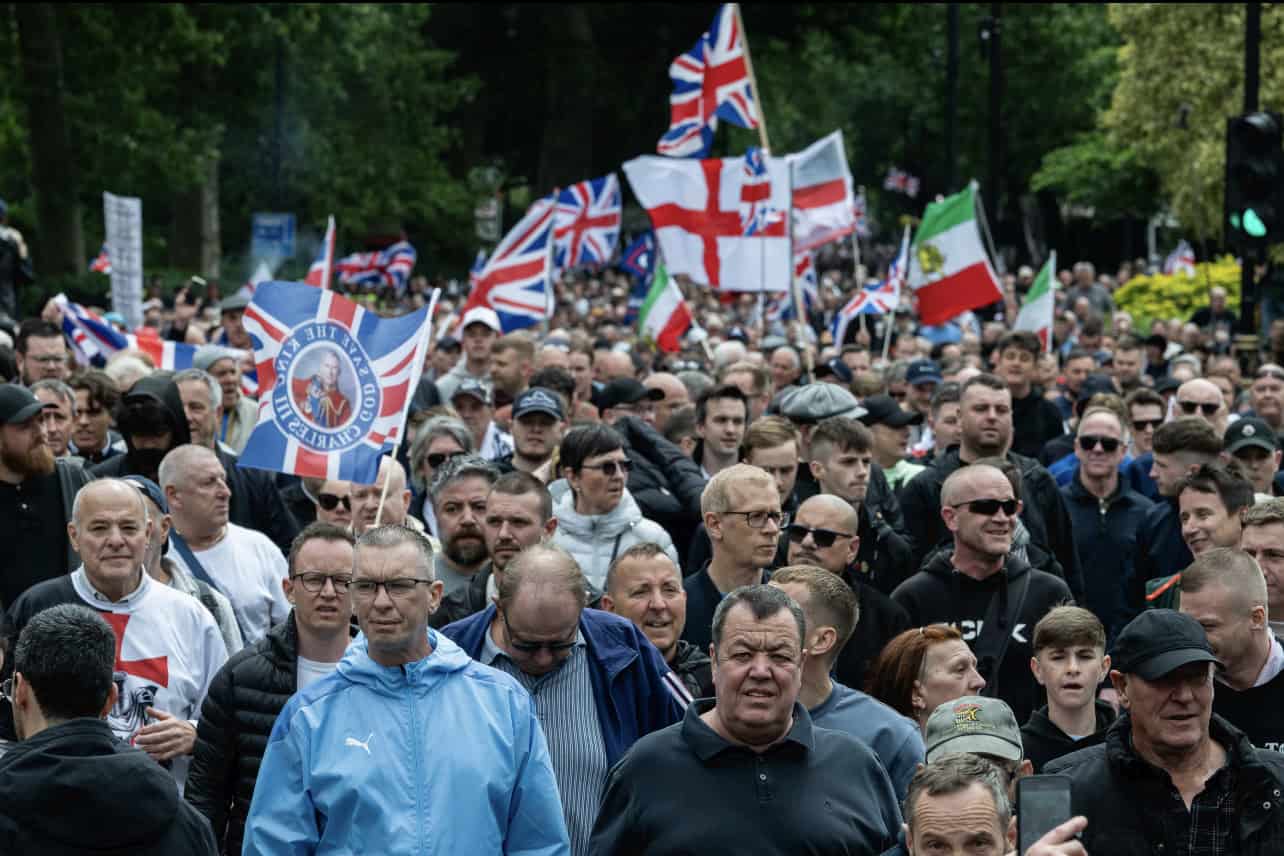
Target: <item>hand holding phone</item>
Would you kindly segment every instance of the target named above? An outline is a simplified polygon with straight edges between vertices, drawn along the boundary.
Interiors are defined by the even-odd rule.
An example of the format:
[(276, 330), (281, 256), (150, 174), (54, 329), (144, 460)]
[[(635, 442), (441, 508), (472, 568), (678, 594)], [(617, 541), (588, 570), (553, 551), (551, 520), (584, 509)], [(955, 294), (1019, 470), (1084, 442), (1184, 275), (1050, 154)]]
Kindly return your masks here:
[(1017, 781), (1018, 854), (1025, 854), (1051, 832), (1071, 819), (1071, 783), (1068, 776), (1043, 774), (1024, 777)]

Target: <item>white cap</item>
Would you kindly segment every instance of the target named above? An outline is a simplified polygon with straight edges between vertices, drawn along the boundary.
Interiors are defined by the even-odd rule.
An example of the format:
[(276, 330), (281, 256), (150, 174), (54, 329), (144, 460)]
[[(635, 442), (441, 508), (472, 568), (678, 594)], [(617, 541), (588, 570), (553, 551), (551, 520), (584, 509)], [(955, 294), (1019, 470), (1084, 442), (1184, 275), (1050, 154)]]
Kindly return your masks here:
[(464, 331), (471, 323), (481, 323), (497, 333), (502, 335), (503, 331), (497, 314), (492, 308), (481, 306), (475, 306), (465, 314), (459, 329)]

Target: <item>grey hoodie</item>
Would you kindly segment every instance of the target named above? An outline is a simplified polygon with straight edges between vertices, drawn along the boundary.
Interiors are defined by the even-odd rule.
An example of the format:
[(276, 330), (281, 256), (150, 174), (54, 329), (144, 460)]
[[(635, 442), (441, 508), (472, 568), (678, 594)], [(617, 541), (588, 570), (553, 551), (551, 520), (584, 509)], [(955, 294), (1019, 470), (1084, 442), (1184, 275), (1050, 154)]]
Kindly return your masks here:
[(637, 503), (626, 489), (614, 510), (602, 515), (583, 515), (575, 510), (573, 492), (568, 490), (558, 498), (554, 507), (554, 515), (559, 523), (551, 541), (571, 552), (596, 593), (602, 591), (609, 566), (615, 557), (635, 544), (652, 542), (660, 546), (668, 557), (681, 569), (675, 549), (668, 533), (655, 522), (643, 517)]

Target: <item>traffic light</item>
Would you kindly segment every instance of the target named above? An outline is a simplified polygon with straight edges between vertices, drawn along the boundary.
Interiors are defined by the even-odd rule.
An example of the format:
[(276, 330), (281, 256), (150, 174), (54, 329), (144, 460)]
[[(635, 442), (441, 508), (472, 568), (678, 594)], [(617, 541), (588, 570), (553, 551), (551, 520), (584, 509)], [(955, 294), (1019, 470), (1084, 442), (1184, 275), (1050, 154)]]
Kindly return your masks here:
[(1260, 111), (1229, 118), (1227, 130), (1225, 204), (1226, 242), (1230, 248), (1242, 251), (1260, 250), (1271, 244), (1284, 240), (1284, 128), (1279, 113)]

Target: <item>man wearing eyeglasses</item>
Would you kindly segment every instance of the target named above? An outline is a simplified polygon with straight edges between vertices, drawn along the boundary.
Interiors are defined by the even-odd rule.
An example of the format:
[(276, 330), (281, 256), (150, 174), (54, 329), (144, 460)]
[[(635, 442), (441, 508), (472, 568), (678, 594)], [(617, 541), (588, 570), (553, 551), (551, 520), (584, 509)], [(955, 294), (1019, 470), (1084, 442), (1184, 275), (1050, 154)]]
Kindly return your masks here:
[(65, 339), (59, 327), (47, 321), (39, 319), (28, 319), (20, 325), (14, 344), (16, 364), (23, 383), (28, 386), (39, 380), (48, 378), (65, 381), (70, 373), (67, 360), (68, 354)]
[(867, 575), (861, 572), (859, 558), (862, 540), (858, 533), (860, 515), (848, 502), (830, 494), (820, 494), (803, 502), (787, 529), (788, 565), (813, 565), (824, 569), (845, 581), (857, 599), (860, 616), (850, 637), (837, 653), (833, 671), (838, 681), (850, 687), (863, 687), (869, 664), (881, 651), (888, 641), (911, 626), (909, 617), (903, 608), (869, 583)]
[(354, 537), (345, 529), (321, 521), (307, 526), (293, 542), (289, 559), (289, 577), (281, 583), (292, 608), (285, 621), (273, 627), (266, 637), (234, 655), (214, 677), (201, 709), (194, 755), (185, 790), (186, 799), (207, 817), (224, 852), (239, 853), (259, 767), (274, 722), (290, 697), (334, 671), (351, 638), (351, 587)]
[(567, 835), (548, 749), (532, 697), (517, 681), (473, 660), (449, 638), (429, 628), (429, 618), (439, 605), (442, 589), (432, 572), (432, 547), (421, 534), (402, 526), (379, 526), (357, 539), (348, 587), (363, 636), (351, 644), (333, 673), (291, 697), (277, 718), (261, 764), (245, 828), (243, 851), (248, 856), (345, 852), (464, 852), (566, 853)]
[(443, 632), (474, 658), (517, 679), (530, 694), (547, 738), (574, 856), (587, 855), (589, 834), (595, 821), (608, 771), (639, 738), (677, 722), (691, 697), (646, 636), (625, 618), (587, 607), (587, 583), (574, 558), (559, 546), (548, 544), (528, 547), (506, 568), (494, 603), (482, 612), (446, 627)]
[(703, 521), (712, 545), (712, 557), (704, 567), (686, 577), (683, 584), (687, 594), (687, 622), (681, 637), (704, 651), (711, 640), (713, 613), (725, 594), (741, 586), (768, 582), (767, 572), (775, 560), (783, 517), (780, 498), (773, 479), (766, 471), (746, 464), (737, 464), (716, 474), (706, 485), (701, 501)]
[(1035, 569), (1010, 553), (1017, 515), (1022, 509), (1006, 476), (997, 468), (977, 463), (951, 473), (942, 486), (940, 514), (953, 539), (953, 551), (939, 551), (932, 556), (921, 571), (898, 586), (891, 598), (906, 609), (914, 626), (942, 622), (958, 627), (978, 658), (978, 670), (986, 681), (985, 694), (1007, 701), (1019, 722), (1029, 719), (1039, 691), (1029, 666), (1034, 625), (1053, 607), (1074, 601), (1064, 580)]
[(1131, 577), (1141, 523), (1154, 503), (1127, 487), (1121, 478), (1118, 467), (1125, 453), (1127, 434), (1118, 414), (1109, 407), (1089, 406), (1078, 422), (1074, 453), (1079, 463), (1071, 482), (1060, 489), (1072, 519), (1075, 544), (1083, 567), (1085, 592), (1082, 605), (1101, 619), (1110, 641), (1131, 616), (1121, 581)]

